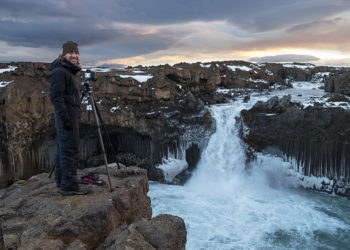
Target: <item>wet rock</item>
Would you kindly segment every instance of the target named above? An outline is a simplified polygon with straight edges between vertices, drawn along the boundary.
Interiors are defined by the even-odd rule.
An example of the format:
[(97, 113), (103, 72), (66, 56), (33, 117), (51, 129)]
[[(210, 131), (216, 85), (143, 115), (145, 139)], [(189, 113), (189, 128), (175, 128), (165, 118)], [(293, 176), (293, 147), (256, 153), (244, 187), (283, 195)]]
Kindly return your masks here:
[(347, 187), (346, 190), (345, 194), (348, 199), (350, 200), (350, 187)]
[(337, 93), (333, 93), (328, 100), (328, 102), (349, 102), (349, 99), (345, 96), (341, 94)]
[(350, 95), (350, 73), (348, 72), (341, 74), (334, 74), (326, 78), (325, 83), (325, 91), (329, 92), (333, 92), (346, 95)]
[(241, 110), (242, 128), (244, 141), (255, 150), (275, 154), (293, 159), (306, 176), (325, 176), (332, 180), (339, 181), (341, 178), (346, 184), (350, 179), (349, 157), (350, 153), (349, 140), (350, 132), (349, 128), (350, 124), (350, 112), (341, 108), (328, 108), (315, 106), (304, 108), (299, 104), (291, 102), (289, 95), (282, 98), (274, 97), (265, 102), (258, 102), (251, 110)]
[(250, 96), (245, 96), (243, 100), (244, 103), (246, 103), (250, 100)]

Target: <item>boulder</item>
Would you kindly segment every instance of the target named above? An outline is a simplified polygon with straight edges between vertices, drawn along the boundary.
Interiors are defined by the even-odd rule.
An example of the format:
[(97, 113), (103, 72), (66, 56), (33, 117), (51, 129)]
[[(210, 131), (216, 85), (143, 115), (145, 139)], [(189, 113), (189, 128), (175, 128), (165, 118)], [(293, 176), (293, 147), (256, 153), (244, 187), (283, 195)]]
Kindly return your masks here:
[(180, 217), (162, 214), (147, 221), (139, 221), (128, 226), (124, 226), (114, 230), (110, 234), (103, 244), (96, 249), (125, 249), (123, 250), (132, 249), (150, 249), (178, 250), (185, 249), (186, 241), (186, 228), (184, 222)]

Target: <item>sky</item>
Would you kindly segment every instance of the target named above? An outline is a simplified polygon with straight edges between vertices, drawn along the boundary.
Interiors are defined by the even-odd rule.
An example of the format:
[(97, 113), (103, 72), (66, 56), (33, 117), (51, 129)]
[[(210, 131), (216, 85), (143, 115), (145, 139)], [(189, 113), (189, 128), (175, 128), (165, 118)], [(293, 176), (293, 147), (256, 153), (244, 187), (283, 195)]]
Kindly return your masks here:
[(69, 40), (79, 43), (81, 65), (96, 66), (118, 64), (133, 66), (144, 65), (174, 64), (181, 62), (202, 62), (232, 60), (283, 62), (305, 62), (323, 65), (350, 66), (350, 0), (174, 0), (170, 1), (164, 0), (0, 0), (0, 62), (22, 61), (51, 62), (62, 52), (62, 44)]

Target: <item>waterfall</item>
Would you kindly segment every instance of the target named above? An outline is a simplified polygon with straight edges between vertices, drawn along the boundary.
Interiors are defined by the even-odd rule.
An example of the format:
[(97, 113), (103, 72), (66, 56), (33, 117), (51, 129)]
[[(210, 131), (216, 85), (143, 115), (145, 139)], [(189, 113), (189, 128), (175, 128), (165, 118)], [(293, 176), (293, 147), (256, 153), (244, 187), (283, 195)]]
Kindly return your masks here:
[(246, 159), (244, 150), (238, 134), (238, 127), (236, 123), (236, 119), (242, 107), (236, 103), (234, 104), (228, 104), (212, 106), (210, 109), (216, 124), (216, 132), (211, 137), (206, 148), (202, 154), (201, 159), (195, 172), (187, 185), (196, 188), (208, 191), (224, 188), (220, 185), (226, 185), (232, 182), (232, 176), (242, 174), (245, 167), (245, 163)]
[[(297, 189), (300, 184), (301, 175), (294, 168), (295, 162), (289, 162), (281, 158), (257, 153), (256, 161), (252, 162), (250, 167), (246, 168), (245, 148), (239, 137), (239, 130), (236, 119), (243, 108), (248, 109), (258, 100), (266, 100), (270, 97), (266, 95), (252, 95), (250, 103), (245, 103), (240, 99), (231, 103), (209, 107), (215, 122), (216, 131), (211, 137), (191, 178), (184, 186), (162, 184), (151, 181), (149, 195), (152, 201), (153, 216), (164, 213), (181, 216), (185, 221), (188, 233), (186, 250), (203, 249), (313, 249), (317, 248), (332, 249), (346, 249), (350, 244), (350, 203), (344, 198)], [(324, 181), (321, 177), (303, 181), (313, 185), (317, 185)]]

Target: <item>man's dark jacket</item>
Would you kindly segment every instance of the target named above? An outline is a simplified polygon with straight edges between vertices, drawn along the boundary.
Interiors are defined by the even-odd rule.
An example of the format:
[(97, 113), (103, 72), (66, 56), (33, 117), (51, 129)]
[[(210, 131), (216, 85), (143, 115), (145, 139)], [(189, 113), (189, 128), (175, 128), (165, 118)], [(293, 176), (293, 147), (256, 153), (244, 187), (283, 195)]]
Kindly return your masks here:
[(80, 67), (73, 64), (66, 60), (61, 61), (57, 59), (50, 65), (50, 81), (51, 85), (50, 90), (50, 99), (54, 106), (55, 110), (55, 124), (56, 128), (63, 128), (68, 129), (74, 124), (78, 123), (81, 116), (82, 111), (81, 107), (80, 94), (77, 84), (75, 74), (80, 71)]

